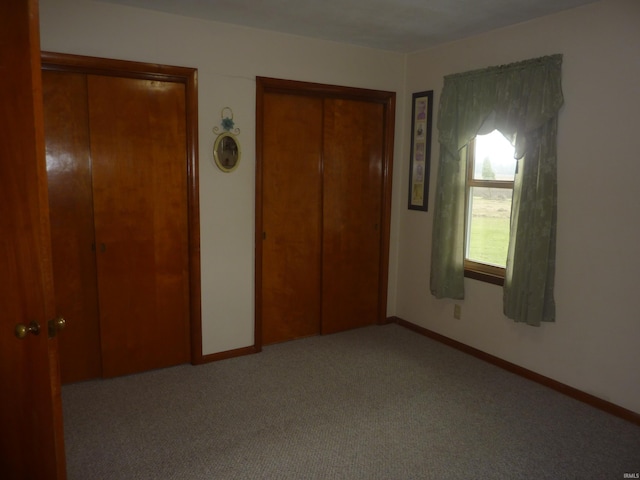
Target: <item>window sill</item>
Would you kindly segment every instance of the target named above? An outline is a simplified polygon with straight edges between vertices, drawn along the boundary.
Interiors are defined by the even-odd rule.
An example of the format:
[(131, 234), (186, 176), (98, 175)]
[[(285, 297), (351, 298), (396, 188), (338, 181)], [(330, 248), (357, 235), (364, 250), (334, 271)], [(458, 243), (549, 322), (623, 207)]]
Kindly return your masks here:
[(504, 277), (491, 274), (484, 272), (469, 269), (465, 268), (464, 273), (464, 277), (470, 278), (492, 284), (503, 286), (504, 284)]

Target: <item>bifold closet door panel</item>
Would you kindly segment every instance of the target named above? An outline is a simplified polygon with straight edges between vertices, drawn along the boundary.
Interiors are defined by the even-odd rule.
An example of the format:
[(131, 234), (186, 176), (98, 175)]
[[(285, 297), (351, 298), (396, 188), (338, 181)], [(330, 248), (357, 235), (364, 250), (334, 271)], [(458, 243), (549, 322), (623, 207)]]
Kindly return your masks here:
[(189, 309), (185, 92), (183, 84), (138, 79), (88, 75), (89, 115), (98, 284), (103, 365), (103, 376), (109, 377), (189, 362)]
[(322, 181), (321, 172), (322, 146), (322, 98), (309, 96), (268, 93), (264, 95), (262, 188), (263, 204), (262, 295), (262, 323), (263, 343), (267, 344), (320, 334), (321, 274)]
[(52, 249), (53, 274), (55, 291), (56, 311), (70, 321), (63, 335), (58, 335), (61, 378), (63, 384), (99, 377), (102, 373), (100, 335), (96, 281), (95, 248), (92, 200), (90, 143), (87, 104), (87, 90), (86, 75), (78, 73), (43, 71), (43, 98)]
[(341, 99), (326, 99), (324, 114), (323, 214), (322, 333), (331, 333), (373, 324), (378, 320), (381, 242), (382, 204), (382, 162), (384, 150), (384, 108), (382, 104), (362, 101)]

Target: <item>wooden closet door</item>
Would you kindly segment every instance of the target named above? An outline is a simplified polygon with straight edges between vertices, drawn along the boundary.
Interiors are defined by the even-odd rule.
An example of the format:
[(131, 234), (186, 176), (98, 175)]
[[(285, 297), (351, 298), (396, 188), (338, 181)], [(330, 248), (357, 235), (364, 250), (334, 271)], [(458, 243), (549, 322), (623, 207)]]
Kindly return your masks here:
[(262, 193), (263, 197), (262, 282), (262, 342), (268, 344), (313, 335), (320, 334), (321, 276), (321, 203), (322, 195), (321, 170), (322, 148), (322, 98), (270, 93), (264, 96), (263, 139), (263, 176)]
[(382, 170), (384, 149), (384, 109), (383, 104), (356, 100), (326, 99), (324, 119), (323, 214), (322, 333), (330, 333), (373, 324), (378, 321), (379, 303), (383, 174)]
[(89, 75), (88, 79), (90, 128), (96, 245), (103, 365), (103, 376), (108, 377), (184, 363), (189, 360), (189, 300), (187, 210), (185, 90), (183, 84), (137, 79)]
[(102, 376), (100, 333), (96, 279), (95, 248), (89, 128), (86, 74), (43, 71), (43, 93), (46, 151), (52, 246), (53, 272), (55, 283), (56, 311), (64, 314), (71, 326), (59, 337), (61, 378), (63, 384)]

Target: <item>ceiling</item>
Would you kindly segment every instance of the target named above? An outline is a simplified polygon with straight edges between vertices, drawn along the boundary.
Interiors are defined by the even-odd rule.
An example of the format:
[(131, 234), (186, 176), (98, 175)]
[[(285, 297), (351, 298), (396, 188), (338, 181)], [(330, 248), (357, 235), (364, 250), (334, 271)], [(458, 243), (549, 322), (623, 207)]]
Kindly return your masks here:
[(459, 39), (593, 2), (596, 0), (102, 0), (109, 2), (272, 31), (322, 39), (402, 53), (409, 53), (429, 48), (439, 44)]

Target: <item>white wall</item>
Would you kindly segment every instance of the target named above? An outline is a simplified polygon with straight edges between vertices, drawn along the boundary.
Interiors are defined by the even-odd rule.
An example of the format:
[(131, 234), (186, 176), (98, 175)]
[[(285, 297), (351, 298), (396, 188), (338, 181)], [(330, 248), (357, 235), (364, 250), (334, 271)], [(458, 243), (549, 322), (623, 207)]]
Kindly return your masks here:
[[(396, 315), (402, 318), (636, 412), (640, 412), (640, 156), (639, 130), (640, 94), (640, 3), (636, 0), (607, 0), (408, 56), (406, 109), (410, 106), (410, 92), (435, 89), (436, 115), (444, 75), (556, 53), (563, 53), (563, 89), (566, 102), (559, 117), (559, 195), (556, 288), (557, 322), (537, 328), (514, 323), (502, 315), (502, 288), (466, 278), (466, 298), (462, 303), (462, 320), (453, 319), (453, 300), (437, 300), (429, 294), (430, 249), (433, 214), (401, 209), (399, 221), (399, 253)], [(438, 154), (437, 130), (434, 130), (430, 202), (433, 206)], [(405, 129), (402, 143), (408, 146), (410, 132)], [(401, 198), (406, 198), (407, 184), (403, 181)], [(406, 160), (402, 172), (403, 179), (409, 174)]]
[[(40, 0), (41, 48), (49, 51), (193, 67), (198, 68), (199, 110), (201, 245), (203, 354), (211, 354), (252, 345), (254, 340), (254, 235), (255, 169), (255, 76), (264, 76), (392, 91), (398, 94), (396, 137), (400, 138), (403, 114), (404, 55), (273, 33), (134, 8), (86, 0)], [(220, 111), (227, 106), (233, 110), (242, 150), (242, 158), (238, 169), (230, 174), (223, 173), (212, 163), (213, 127), (220, 126)], [(395, 282), (397, 242), (395, 232), (392, 236), (388, 309), (392, 313), (395, 301)], [(394, 190), (399, 193), (400, 175), (394, 173)], [(401, 146), (398, 141), (395, 156), (399, 159)], [(394, 199), (394, 209), (398, 209), (398, 201)]]

